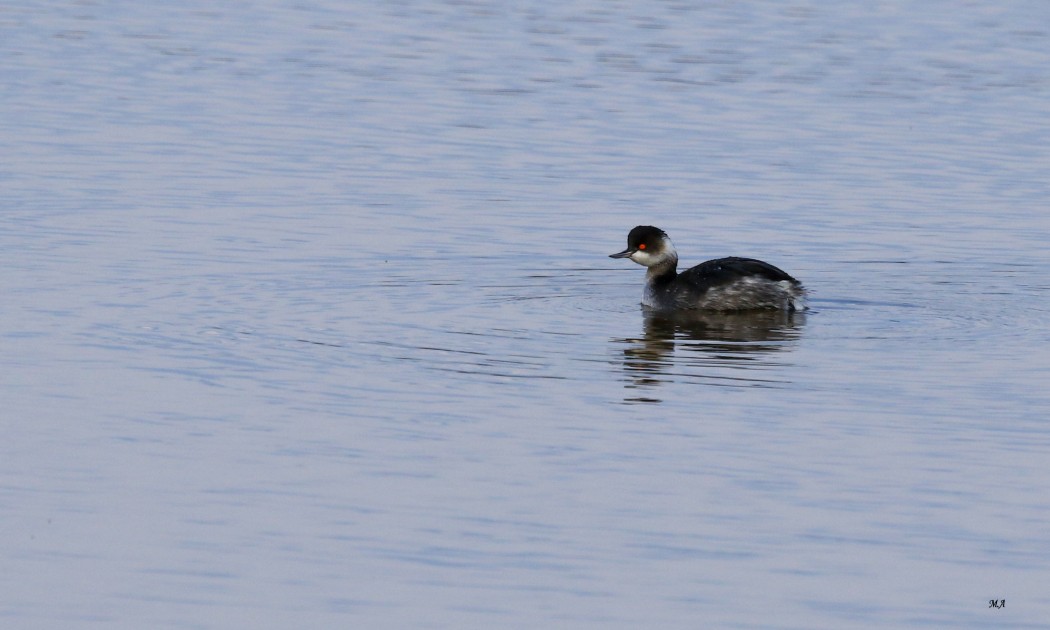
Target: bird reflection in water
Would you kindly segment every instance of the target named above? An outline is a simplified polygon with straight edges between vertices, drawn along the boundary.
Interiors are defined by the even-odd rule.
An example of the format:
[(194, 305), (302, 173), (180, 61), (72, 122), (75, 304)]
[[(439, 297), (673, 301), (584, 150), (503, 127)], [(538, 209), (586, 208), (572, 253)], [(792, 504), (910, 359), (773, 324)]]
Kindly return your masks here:
[(646, 312), (644, 323), (644, 335), (640, 338), (614, 339), (616, 343), (623, 345), (623, 370), (626, 377), (626, 388), (636, 394), (624, 399), (629, 403), (662, 402), (652, 395), (658, 387), (667, 383), (689, 381), (729, 387), (775, 387), (784, 383), (782, 379), (763, 376), (763, 372), (785, 363), (774, 359), (776, 355), (793, 349), (805, 323), (806, 313), (776, 311), (713, 312), (696, 311), (670, 314)]

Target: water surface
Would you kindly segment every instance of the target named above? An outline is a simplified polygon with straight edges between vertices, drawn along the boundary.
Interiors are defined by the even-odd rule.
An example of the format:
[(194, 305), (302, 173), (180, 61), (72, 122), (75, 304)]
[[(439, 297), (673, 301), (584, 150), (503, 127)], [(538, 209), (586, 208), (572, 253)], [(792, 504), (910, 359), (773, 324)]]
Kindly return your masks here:
[[(1050, 259), (1047, 248), (1047, 8), (1038, 3), (689, 3), (625, 3), (321, 2), (175, 6), (23, 3), (0, 10), (1, 265), (0, 366), (5, 439), (0, 446), (0, 618), (17, 628), (556, 627), (638, 628), (1041, 627), (1050, 616), (1048, 519)], [(667, 229), (686, 265), (729, 254), (762, 258), (803, 280), (813, 296), (805, 314), (716, 316), (670, 322), (641, 312), (642, 268), (609, 258), (636, 223)]]

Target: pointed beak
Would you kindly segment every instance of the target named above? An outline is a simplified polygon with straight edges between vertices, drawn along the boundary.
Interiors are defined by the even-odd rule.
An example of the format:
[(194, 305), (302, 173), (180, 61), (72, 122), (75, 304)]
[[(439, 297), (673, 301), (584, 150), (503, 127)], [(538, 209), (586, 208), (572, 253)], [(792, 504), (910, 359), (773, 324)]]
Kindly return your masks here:
[(626, 258), (631, 256), (636, 250), (629, 248), (621, 252), (613, 254), (608, 257), (612, 258)]

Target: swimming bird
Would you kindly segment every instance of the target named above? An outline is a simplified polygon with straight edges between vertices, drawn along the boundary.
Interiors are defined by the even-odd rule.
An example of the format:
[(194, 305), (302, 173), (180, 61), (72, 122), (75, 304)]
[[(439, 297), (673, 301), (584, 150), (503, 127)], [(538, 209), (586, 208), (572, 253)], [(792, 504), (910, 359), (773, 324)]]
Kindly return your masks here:
[(731, 257), (709, 260), (680, 273), (677, 272), (678, 255), (670, 239), (663, 230), (652, 226), (637, 226), (628, 233), (628, 247), (623, 251), (609, 256), (613, 258), (627, 258), (647, 268), (646, 282), (642, 303), (651, 309), (662, 311), (704, 310), (711, 311), (730, 311), (762, 309), (792, 311), (804, 309), (805, 290), (800, 282), (779, 268), (759, 260), (749, 258)]

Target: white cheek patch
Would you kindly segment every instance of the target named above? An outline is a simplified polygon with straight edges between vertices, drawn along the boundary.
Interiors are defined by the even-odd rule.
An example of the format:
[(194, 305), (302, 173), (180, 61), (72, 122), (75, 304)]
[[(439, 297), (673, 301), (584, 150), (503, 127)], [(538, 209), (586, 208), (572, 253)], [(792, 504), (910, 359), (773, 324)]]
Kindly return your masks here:
[(652, 256), (646, 251), (641, 250), (637, 250), (629, 257), (635, 262), (647, 266), (649, 265), (652, 260)]

